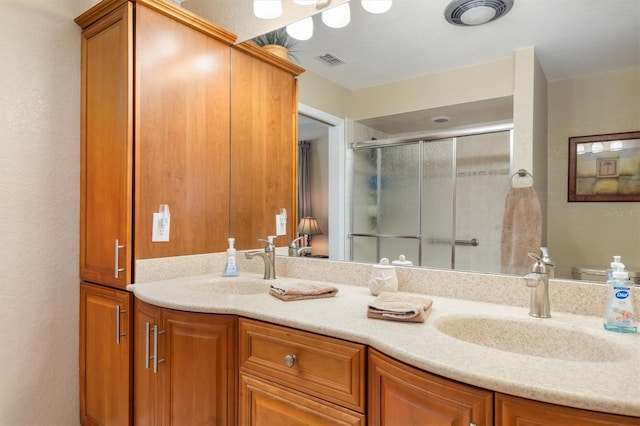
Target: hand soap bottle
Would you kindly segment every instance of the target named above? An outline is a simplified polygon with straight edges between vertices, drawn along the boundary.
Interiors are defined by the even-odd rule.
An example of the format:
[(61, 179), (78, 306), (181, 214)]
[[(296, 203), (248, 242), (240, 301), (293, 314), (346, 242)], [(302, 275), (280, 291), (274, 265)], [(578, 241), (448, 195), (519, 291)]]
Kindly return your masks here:
[(606, 330), (625, 333), (637, 333), (637, 325), (635, 316), (633, 290), (635, 285), (629, 279), (628, 273), (624, 269), (624, 264), (617, 262), (616, 269), (612, 274), (612, 278), (607, 282), (609, 295), (604, 322), (604, 327)]
[(235, 238), (229, 238), (228, 241), (229, 246), (226, 252), (226, 261), (223, 272), (223, 276), (228, 277), (238, 277), (239, 273), (236, 260), (236, 250), (234, 247)]

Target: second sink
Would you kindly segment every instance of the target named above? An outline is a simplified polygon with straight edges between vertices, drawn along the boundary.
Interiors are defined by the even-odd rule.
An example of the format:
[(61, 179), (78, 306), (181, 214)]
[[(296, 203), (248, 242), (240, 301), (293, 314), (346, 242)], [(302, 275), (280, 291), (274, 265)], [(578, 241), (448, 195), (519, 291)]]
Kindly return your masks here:
[(435, 327), (441, 332), (462, 341), (508, 352), (529, 355), (538, 357), (569, 361), (596, 362), (610, 362), (623, 360), (631, 355), (629, 349), (588, 329), (581, 329), (558, 322), (553, 323), (549, 320), (523, 319), (507, 317), (464, 315), (449, 315), (436, 320)]

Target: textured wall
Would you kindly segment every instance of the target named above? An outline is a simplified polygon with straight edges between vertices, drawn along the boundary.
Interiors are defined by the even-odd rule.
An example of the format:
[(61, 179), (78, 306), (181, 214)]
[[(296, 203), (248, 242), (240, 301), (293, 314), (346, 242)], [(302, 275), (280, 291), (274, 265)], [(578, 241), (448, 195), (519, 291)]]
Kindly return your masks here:
[(78, 425), (78, 280), (79, 138), (80, 32), (72, 19), (97, 1), (84, 0), (2, 0), (0, 51), (2, 55), (0, 89), (0, 250), (3, 266), (0, 276), (0, 396), (0, 425)]

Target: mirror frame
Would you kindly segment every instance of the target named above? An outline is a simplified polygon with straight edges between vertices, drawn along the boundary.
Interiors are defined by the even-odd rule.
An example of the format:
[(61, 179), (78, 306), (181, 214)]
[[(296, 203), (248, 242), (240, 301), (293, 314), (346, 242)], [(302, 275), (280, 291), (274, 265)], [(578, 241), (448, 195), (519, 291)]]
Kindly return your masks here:
[[(618, 140), (640, 139), (640, 131), (634, 131), (632, 132), (627, 132), (575, 137), (569, 137), (569, 153), (568, 157), (569, 161), (568, 174), (568, 202), (640, 202), (640, 192), (628, 194), (579, 194), (577, 191), (577, 167), (578, 155), (577, 150), (578, 144), (600, 142), (608, 142)], [(620, 179), (617, 175), (611, 175), (610, 179)]]

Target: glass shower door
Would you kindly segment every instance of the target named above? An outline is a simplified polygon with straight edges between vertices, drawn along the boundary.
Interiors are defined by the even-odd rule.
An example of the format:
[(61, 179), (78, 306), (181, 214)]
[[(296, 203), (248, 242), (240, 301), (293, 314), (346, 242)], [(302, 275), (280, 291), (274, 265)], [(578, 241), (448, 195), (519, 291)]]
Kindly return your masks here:
[(454, 177), (455, 157), (455, 150), (454, 139), (446, 139), (423, 142), (422, 169), (422, 204), (421, 212), (423, 236), (422, 241), (422, 266), (448, 269), (452, 268), (452, 258), (455, 247), (451, 244), (455, 234), (454, 224), (455, 212), (454, 207), (455, 181)]
[(419, 235), (420, 229), (419, 152), (420, 148), (418, 142), (384, 147), (360, 148), (354, 151), (352, 207), (351, 259), (364, 262), (377, 262), (382, 256), (392, 260), (403, 254), (417, 265), (419, 256)]

